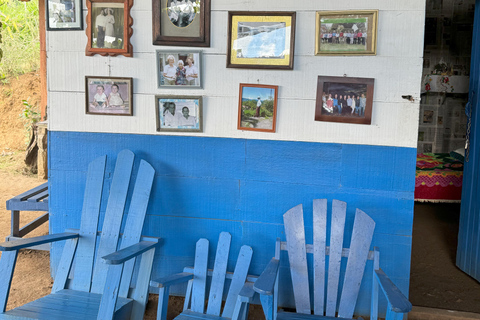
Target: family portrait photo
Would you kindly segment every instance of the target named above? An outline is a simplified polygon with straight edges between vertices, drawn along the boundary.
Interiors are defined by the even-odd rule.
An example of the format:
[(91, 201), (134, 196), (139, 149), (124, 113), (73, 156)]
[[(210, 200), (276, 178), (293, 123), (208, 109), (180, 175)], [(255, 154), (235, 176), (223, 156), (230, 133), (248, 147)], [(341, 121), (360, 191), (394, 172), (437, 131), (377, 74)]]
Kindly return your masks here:
[(183, 97), (177, 96), (172, 97), (156, 96), (156, 113), (157, 131), (198, 132), (202, 132), (202, 97)]
[(181, 28), (188, 27), (192, 23), (196, 16), (200, 11), (200, 0), (195, 1), (187, 0), (168, 0), (167, 5), (167, 13), (171, 23), (175, 26)]
[(93, 2), (92, 7), (91, 20), (92, 18), (91, 31), (91, 48), (123, 49), (125, 44), (124, 37), (124, 19), (125, 9), (123, 3), (103, 2)]
[(58, 30), (79, 30), (83, 29), (82, 2), (81, 0), (48, 0), (46, 12), (47, 12), (47, 30), (51, 31)]
[(271, 132), (275, 132), (276, 114), (277, 106), (278, 86), (254, 84), (240, 84), (239, 101), (238, 130), (245, 130)]
[(229, 12), (229, 17), (230, 21), (229, 28), (229, 47), (227, 61), (227, 67), (236, 67), (244, 65), (248, 65), (252, 68), (280, 68), (278, 67), (288, 68), (293, 67), (293, 51), (295, 14), (286, 12), (281, 15), (270, 13), (258, 16), (253, 12), (249, 14), (240, 14), (236, 15), (235, 12)]
[(201, 88), (201, 52), (166, 52), (157, 50), (157, 62), (158, 84), (159, 88), (165, 87), (174, 88)]
[(377, 11), (348, 12), (317, 12), (316, 19), (316, 50), (315, 54), (375, 54)]
[(370, 124), (371, 120), (372, 105), (373, 99), (373, 79), (369, 78), (326, 77), (319, 75), (317, 85), (317, 94), (316, 103), (315, 120), (320, 121), (342, 122)]
[(132, 106), (132, 90), (133, 82), (132, 78), (119, 78), (97, 77), (86, 77), (86, 114), (93, 114), (118, 115), (133, 115)]

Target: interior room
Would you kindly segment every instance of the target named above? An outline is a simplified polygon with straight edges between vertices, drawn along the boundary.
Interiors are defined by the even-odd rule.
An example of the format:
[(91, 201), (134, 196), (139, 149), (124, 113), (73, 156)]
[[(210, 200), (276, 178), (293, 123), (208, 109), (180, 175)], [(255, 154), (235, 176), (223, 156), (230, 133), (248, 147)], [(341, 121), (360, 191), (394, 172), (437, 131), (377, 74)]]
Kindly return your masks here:
[(469, 155), (465, 153), (469, 123), (468, 93), (474, 5), (475, 1), (441, 0), (428, 0), (426, 7), (424, 55), (418, 137), (413, 234), (410, 297), (413, 305), (469, 312), (480, 312), (480, 301), (478, 297), (469, 293), (480, 290), (480, 284), (456, 267), (457, 239), (459, 228), (460, 207), (463, 172), (463, 162), (468, 160)]

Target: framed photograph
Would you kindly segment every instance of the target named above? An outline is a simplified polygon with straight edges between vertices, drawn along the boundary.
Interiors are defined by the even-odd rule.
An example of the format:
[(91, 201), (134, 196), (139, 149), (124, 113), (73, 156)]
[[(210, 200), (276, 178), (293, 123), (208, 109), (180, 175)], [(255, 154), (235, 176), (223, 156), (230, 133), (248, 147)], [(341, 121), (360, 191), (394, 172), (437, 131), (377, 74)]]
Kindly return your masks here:
[(100, 77), (86, 76), (85, 81), (86, 113), (91, 114), (116, 115), (133, 116), (133, 102), (132, 98), (133, 90), (133, 78), (107, 77)]
[(197, 51), (163, 51), (157, 50), (156, 52), (158, 88), (202, 88), (201, 77), (203, 70), (201, 66), (201, 52)]
[(83, 21), (82, 6), (83, 8), (82, 0), (46, 0), (46, 26), (48, 31), (67, 30), (83, 30)]
[(202, 96), (155, 96), (156, 104), (156, 115), (157, 131), (166, 132), (203, 132)]
[(152, 0), (153, 42), (154, 45), (175, 46), (201, 47), (210, 47), (210, 22), (211, 0)]
[(318, 76), (316, 101), (315, 118), (316, 121), (342, 122), (346, 123), (367, 124), (371, 124), (371, 120), (374, 88), (374, 78), (358, 78), (340, 77)]
[(278, 86), (271, 85), (251, 84), (240, 84), (238, 119), (238, 124), (237, 128), (240, 130), (246, 130), (268, 132), (275, 132), (276, 122), (277, 101), (278, 91)]
[(108, 55), (112, 56), (121, 55), (128, 57), (133, 57), (133, 48), (130, 42), (130, 38), (133, 32), (132, 28), (133, 20), (129, 13), (133, 4), (133, 0), (87, 0), (87, 5), (88, 13), (86, 17), (87, 25), (86, 32), (88, 39), (86, 49), (86, 55), (91, 56), (97, 54), (104, 56)]
[(234, 68), (269, 69), (293, 69), (295, 30), (295, 21), (296, 17), (295, 12), (229, 12), (229, 25), (228, 38), (227, 61), (227, 67)]
[(377, 30), (378, 10), (365, 10), (363, 11), (322, 11), (316, 12), (316, 32), (315, 55), (376, 55)]

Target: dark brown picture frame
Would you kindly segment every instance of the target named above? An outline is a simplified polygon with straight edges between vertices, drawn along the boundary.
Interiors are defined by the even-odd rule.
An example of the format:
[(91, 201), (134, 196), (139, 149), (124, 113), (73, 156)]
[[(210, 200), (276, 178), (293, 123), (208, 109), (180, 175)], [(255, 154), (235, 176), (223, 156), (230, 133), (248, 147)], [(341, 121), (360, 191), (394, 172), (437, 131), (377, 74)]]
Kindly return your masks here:
[[(263, 12), (241, 11), (234, 12), (229, 12), (228, 21), (227, 68), (267, 69), (271, 69), (292, 70), (294, 61), (295, 36), (296, 12)], [(243, 55), (242, 48), (238, 48), (239, 41), (236, 46), (233, 42), (248, 36), (261, 36), (262, 39), (258, 38), (258, 41), (263, 43), (268, 42), (269, 33), (273, 34), (271, 38), (273, 45), (274, 40), (278, 38), (277, 30), (290, 28), (290, 34), (285, 36), (285, 45), (280, 55), (277, 53), (283, 48), (278, 48), (274, 47), (274, 52), (278, 55), (274, 57), (264, 56), (272, 53), (256, 53), (250, 49)], [(270, 23), (267, 27), (272, 29), (265, 31), (265, 26), (256, 27), (258, 23)], [(262, 30), (256, 30), (260, 27), (262, 27)], [(255, 46), (252, 48), (257, 48), (260, 46)], [(288, 39), (291, 42), (287, 43)]]
[[(276, 128), (276, 119), (278, 96), (278, 85), (249, 84), (241, 83), (239, 90), (239, 98), (238, 117), (237, 130), (244, 130), (266, 132), (275, 132)], [(269, 109), (272, 107), (271, 112)]]
[[(86, 56), (92, 56), (96, 54), (104, 56), (113, 56), (122, 55), (128, 57), (133, 57), (133, 47), (130, 41), (133, 31), (132, 27), (133, 23), (133, 19), (130, 14), (130, 11), (133, 5), (133, 0), (86, 0), (86, 3), (88, 11), (86, 18), (86, 34), (88, 38), (86, 49)], [(108, 4), (123, 4), (123, 18), (116, 22), (121, 24), (121, 28), (117, 27), (117, 31), (121, 31), (121, 37), (115, 37), (115, 44), (122, 44), (122, 48), (115, 48), (115, 45), (111, 47), (103, 47), (105, 46), (98, 47), (93, 45), (95, 38), (94, 37), (94, 33), (98, 33), (95, 26), (95, 21), (97, 17), (93, 9), (93, 4), (105, 4), (105, 8), (108, 8)]]
[[(324, 76), (318, 76), (315, 115), (315, 121), (323, 121), (349, 123), (364, 124), (371, 124), (372, 111), (374, 87), (374, 78), (368, 78), (340, 77)], [(352, 108), (352, 102), (347, 100), (349, 96), (351, 100), (351, 96), (361, 96), (355, 100), (355, 108)], [(366, 100), (362, 102), (360, 98), (363, 98), (362, 93)]]
[[(195, 35), (179, 32), (177, 33), (169, 31), (168, 28), (162, 27), (169, 18), (167, 12), (167, 6), (168, 0), (152, 0), (152, 27), (153, 45), (174, 46), (203, 47), (210, 47), (210, 36), (211, 14), (211, 0), (200, 0), (200, 8), (194, 19), (199, 19), (198, 24), (198, 34), (194, 31)], [(193, 28), (193, 26), (189, 26), (183, 30), (192, 31), (187, 28)]]
[[(129, 77), (112, 77), (90, 76), (85, 76), (85, 107), (86, 114), (103, 115), (133, 116), (133, 78)], [(97, 94), (104, 97), (97, 102)], [(117, 92), (112, 89), (116, 84)], [(103, 91), (98, 91), (98, 87), (102, 87)], [(117, 105), (119, 96), (121, 104)], [(112, 93), (118, 97), (114, 97), (113, 97)]]

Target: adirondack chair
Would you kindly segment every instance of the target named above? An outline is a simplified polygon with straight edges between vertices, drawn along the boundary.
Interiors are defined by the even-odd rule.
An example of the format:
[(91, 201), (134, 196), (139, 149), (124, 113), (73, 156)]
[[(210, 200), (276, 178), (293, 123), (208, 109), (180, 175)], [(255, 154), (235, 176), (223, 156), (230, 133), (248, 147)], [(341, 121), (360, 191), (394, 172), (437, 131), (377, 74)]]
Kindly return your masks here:
[[(207, 270), (209, 245), (209, 241), (203, 238), (197, 241), (195, 254), (194, 267), (184, 267), (184, 272), (151, 281), (150, 285), (159, 288), (159, 299), (157, 315), (157, 320), (166, 320), (170, 286), (175, 284), (188, 282), (185, 299), (183, 312), (174, 319), (180, 320), (195, 319), (207, 319), (211, 320), (218, 319), (246, 319), (250, 299), (254, 293), (252, 286), (257, 277), (247, 276), (253, 252), (251, 247), (245, 245), (241, 247), (233, 274), (226, 271), (231, 241), (231, 234), (222, 231), (219, 238), (213, 270)], [(220, 318), (224, 288), (226, 278), (231, 280), (227, 298)], [(210, 289), (208, 299), (208, 306), (205, 313), (205, 299), (207, 292), (207, 277), (211, 277)], [(245, 298), (237, 302), (240, 290)]]
[[(64, 233), (11, 241), (0, 244), (2, 255), (0, 261), (0, 298), (1, 308), (0, 319), (82, 319), (142, 319), (148, 296), (148, 288), (155, 249), (158, 244), (158, 239), (140, 239), (154, 175), (154, 171), (150, 164), (142, 160), (138, 169), (136, 181), (132, 195), (123, 233), (120, 232), (135, 155), (127, 149), (118, 154), (105, 212), (104, 223), (101, 232), (97, 232), (106, 164), (106, 156), (99, 157), (89, 164), (80, 227), (79, 231), (68, 230)], [(51, 294), (6, 312), (6, 306), (18, 251), (23, 248), (63, 240), (67, 240), (56, 272)], [(133, 271), (136, 263), (138, 270), (135, 277)], [(97, 249), (97, 233), (101, 234)], [(135, 257), (141, 257), (137, 263)]]
[[(346, 215), (346, 203), (333, 199), (329, 246), (327, 246), (327, 199), (318, 199), (313, 201), (313, 244), (306, 245), (302, 204), (291, 209), (284, 214), (284, 223), (287, 242), (282, 242), (277, 238), (275, 255), (254, 285), (254, 290), (259, 293), (266, 320), (305, 319), (333, 319), (337, 316), (341, 319), (352, 319), (367, 260), (373, 260), (372, 267), (372, 274), (373, 280), (372, 287), (370, 320), (378, 320), (378, 285), (382, 290), (388, 302), (386, 314), (386, 320), (397, 320), (402, 319), (404, 314), (410, 311), (412, 306), (408, 300), (379, 267), (379, 254), (378, 247), (369, 252), (375, 226), (375, 222), (361, 210), (356, 210), (350, 246), (349, 248), (343, 248), (344, 230)], [(296, 313), (277, 311), (279, 258), (281, 250), (287, 251), (295, 301)], [(313, 307), (311, 307), (307, 261), (306, 253), (313, 253)], [(338, 307), (337, 310), (337, 296), (339, 292), (341, 261), (342, 257), (347, 259), (345, 274)], [(326, 256), (329, 256), (328, 263), (328, 268), (326, 268)], [(327, 284), (324, 283), (328, 272)]]

